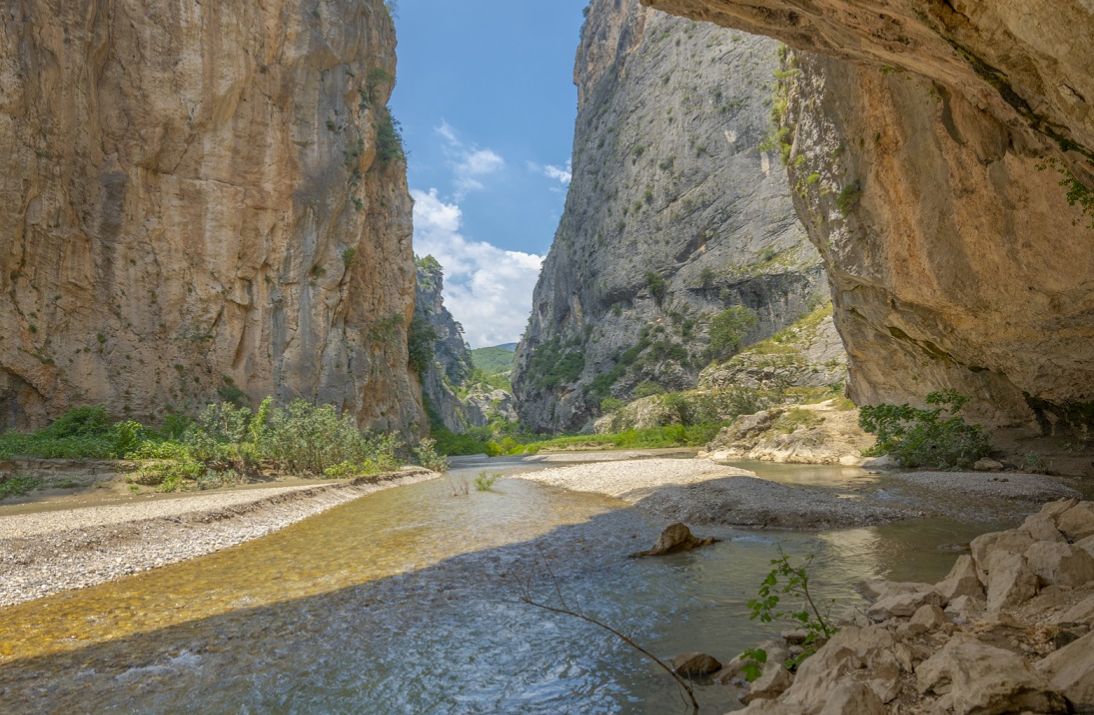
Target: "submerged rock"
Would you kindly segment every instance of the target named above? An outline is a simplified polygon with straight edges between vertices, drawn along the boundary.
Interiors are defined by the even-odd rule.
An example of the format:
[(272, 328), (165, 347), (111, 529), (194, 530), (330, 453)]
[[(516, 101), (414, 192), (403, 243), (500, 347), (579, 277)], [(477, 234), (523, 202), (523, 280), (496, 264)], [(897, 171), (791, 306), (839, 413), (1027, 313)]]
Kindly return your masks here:
[(719, 542), (719, 538), (711, 537), (698, 538), (694, 536), (685, 524), (677, 522), (672, 524), (665, 528), (653, 548), (632, 554), (632, 558), (659, 556), (691, 550)]
[(673, 659), (672, 664), (673, 671), (679, 675), (690, 678), (707, 676), (715, 673), (722, 669), (722, 664), (716, 659), (708, 654), (697, 652), (679, 654)]

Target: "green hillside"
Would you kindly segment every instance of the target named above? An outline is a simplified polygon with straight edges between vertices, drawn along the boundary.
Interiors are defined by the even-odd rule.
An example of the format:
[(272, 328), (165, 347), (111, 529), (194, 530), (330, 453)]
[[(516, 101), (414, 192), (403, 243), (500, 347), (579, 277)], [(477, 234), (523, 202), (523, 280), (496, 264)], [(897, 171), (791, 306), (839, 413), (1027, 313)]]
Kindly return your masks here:
[(512, 369), (516, 346), (515, 342), (501, 345), (479, 348), (471, 350), (472, 362), (475, 368), (489, 374), (506, 372)]

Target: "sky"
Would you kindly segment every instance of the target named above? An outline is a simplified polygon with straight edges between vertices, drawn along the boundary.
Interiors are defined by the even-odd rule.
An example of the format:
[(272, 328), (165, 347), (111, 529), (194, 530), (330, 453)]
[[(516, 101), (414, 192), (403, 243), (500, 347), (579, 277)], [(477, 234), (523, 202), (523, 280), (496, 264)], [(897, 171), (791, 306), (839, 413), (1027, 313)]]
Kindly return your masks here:
[(415, 254), (435, 256), (445, 270), (445, 304), (461, 324), (472, 348), (517, 341), (526, 324), (534, 285), (560, 217), (570, 176), (570, 160), (577, 99), (571, 75), (586, 0), (398, 0), (395, 14), (398, 37), (397, 84), (389, 107), (402, 126), (414, 212)]

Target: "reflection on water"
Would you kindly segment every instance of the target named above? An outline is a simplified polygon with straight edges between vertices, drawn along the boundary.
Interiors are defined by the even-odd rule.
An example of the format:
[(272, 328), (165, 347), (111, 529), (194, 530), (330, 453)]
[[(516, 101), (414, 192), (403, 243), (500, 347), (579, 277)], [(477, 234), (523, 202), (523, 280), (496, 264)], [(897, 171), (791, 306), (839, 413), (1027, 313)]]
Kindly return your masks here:
[[(623, 556), (651, 544), (664, 523), (612, 499), (551, 489), (522, 480), (502, 479), (492, 492), (453, 497), (447, 479), (401, 487), (370, 495), (262, 539), (199, 559), (0, 611), (0, 709), (4, 712), (175, 712), (314, 713), (664, 713), (681, 711), (666, 677), (611, 636), (590, 625), (533, 609), (516, 601), (523, 587), (548, 600), (555, 589), (545, 562), (571, 605), (617, 626), (663, 656), (698, 649), (727, 659), (775, 630), (749, 622), (747, 604), (780, 545), (793, 555), (815, 554), (812, 573), (819, 595), (844, 609), (859, 605), (853, 584), (866, 578), (937, 579), (954, 559), (936, 546), (966, 540), (985, 526), (937, 521), (811, 534), (757, 533), (728, 529), (697, 528), (727, 541), (697, 552), (658, 559), (629, 560)], [(723, 712), (734, 704), (726, 689), (701, 688), (704, 711)], [(779, 479), (816, 480), (815, 467), (779, 467)], [(473, 476), (479, 468), (472, 464), (455, 476)]]

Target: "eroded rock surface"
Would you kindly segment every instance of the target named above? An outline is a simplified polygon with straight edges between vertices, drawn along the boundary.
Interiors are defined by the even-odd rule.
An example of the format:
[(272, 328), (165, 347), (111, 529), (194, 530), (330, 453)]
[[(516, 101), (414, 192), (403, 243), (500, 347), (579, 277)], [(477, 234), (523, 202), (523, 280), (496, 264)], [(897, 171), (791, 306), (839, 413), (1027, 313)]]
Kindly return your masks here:
[(363, 426), (417, 432), (422, 416), (418, 386), (407, 367), (407, 335), (414, 299), (410, 204), (403, 160), (386, 106), (395, 76), (395, 29), (382, 0), (187, 3), (86, 0), (74, 3), (37, 0), (6, 4), (0, 12), (0, 416), (0, 426), (34, 426), (76, 404), (101, 403), (118, 416), (154, 417), (168, 407), (183, 409), (227, 395), (255, 401), (268, 394), (327, 402), (352, 412)]
[(1094, 185), (1094, 59), (1088, 44), (1094, 33), (1094, 11), (1082, 0), (1058, 2), (937, 2), (918, 0), (798, 3), (781, 0), (643, 0), (665, 10), (777, 37), (802, 50), (790, 61), (776, 102), (795, 202), (812, 239), (821, 252), (833, 286), (836, 323), (850, 352), (851, 396), (859, 403), (920, 401), (928, 392), (949, 386), (973, 398), (970, 409), (981, 422), (1033, 431), (1088, 430), (1094, 401), (1093, 323), (1094, 295), (1089, 279), (1094, 267), (1094, 228), (1081, 205)]
[(536, 289), (529, 326), (518, 352), (514, 381), (522, 422), (539, 431), (577, 430), (590, 424), (604, 398), (631, 399), (641, 383), (654, 383), (673, 391), (694, 386), (699, 370), (710, 362), (707, 325), (711, 316), (729, 306), (743, 305), (756, 312), (758, 324), (741, 336), (742, 345), (770, 335), (828, 298), (819, 259), (795, 216), (782, 167), (773, 155), (757, 150), (768, 132), (770, 88), (776, 63), (776, 43), (768, 39), (690, 22), (639, 6), (638, 0), (594, 0), (589, 8), (574, 71), (579, 95), (571, 184), (564, 214)]

